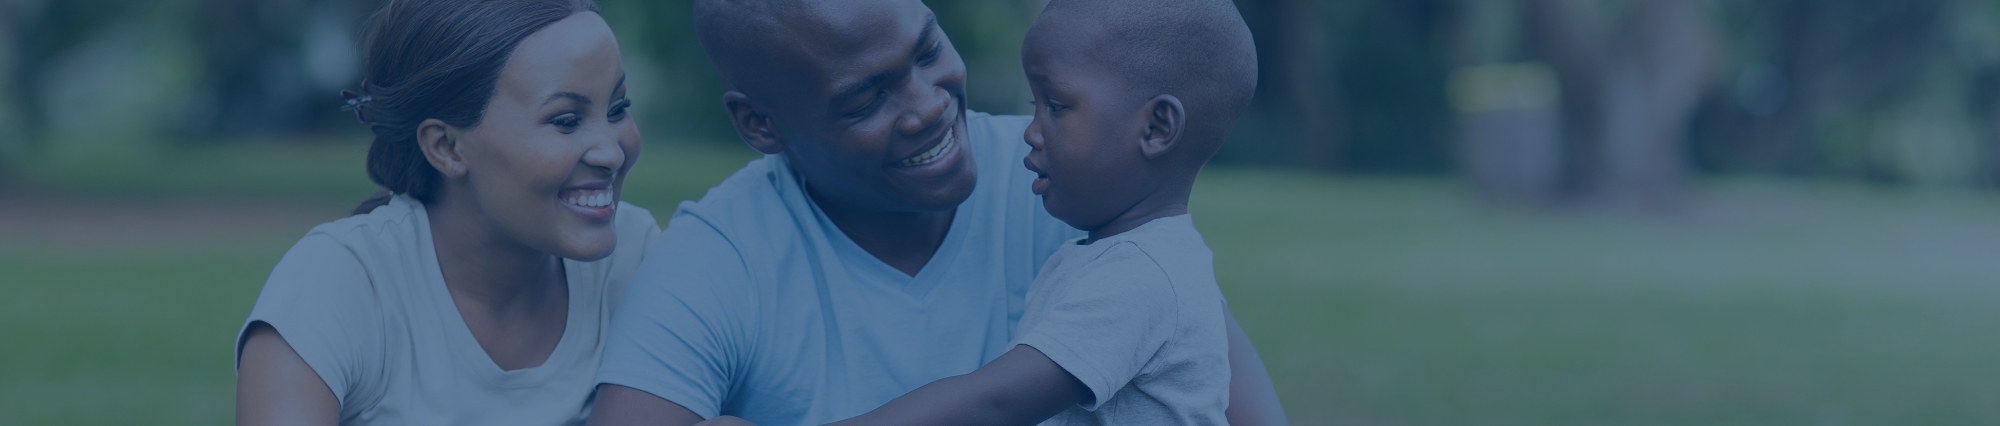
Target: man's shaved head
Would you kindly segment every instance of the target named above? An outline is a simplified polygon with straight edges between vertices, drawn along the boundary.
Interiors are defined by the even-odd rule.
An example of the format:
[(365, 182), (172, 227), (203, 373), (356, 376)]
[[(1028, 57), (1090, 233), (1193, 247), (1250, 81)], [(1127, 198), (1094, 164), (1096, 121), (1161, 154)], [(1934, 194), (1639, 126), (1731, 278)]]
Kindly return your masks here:
[[(1036, 26), (1061, 26), (1062, 30), (1043, 32), (1030, 30), (1029, 43), (1067, 44), (1088, 49), (1093, 65), (1119, 76), (1136, 103), (1157, 95), (1172, 94), (1187, 104), (1190, 135), (1200, 143), (1219, 143), (1236, 117), (1248, 105), (1257, 83), (1257, 60), (1251, 33), (1231, 0), (1052, 0), (1037, 19)], [(1212, 155), (1214, 147), (1207, 147), (1203, 156)], [(1034, 40), (1038, 37), (1057, 37), (1061, 39)]]
[(814, 59), (833, 59), (825, 62), (837, 63), (863, 52), (828, 48), (851, 44), (822, 42), (857, 34), (856, 28), (867, 28), (879, 21), (871, 19), (887, 13), (885, 5), (911, 0), (836, 2), (820, 0), (696, 0), (693, 15), (699, 40), (727, 86), (755, 97), (769, 85), (790, 83), (798, 79), (800, 61)]

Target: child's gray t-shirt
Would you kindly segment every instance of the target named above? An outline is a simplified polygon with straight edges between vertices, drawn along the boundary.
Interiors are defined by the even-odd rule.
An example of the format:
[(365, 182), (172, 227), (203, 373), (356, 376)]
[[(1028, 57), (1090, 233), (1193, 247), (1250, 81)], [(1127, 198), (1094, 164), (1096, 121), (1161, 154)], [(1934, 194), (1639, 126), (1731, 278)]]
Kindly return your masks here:
[(1093, 401), (1070, 408), (1042, 424), (1046, 425), (1143, 424), (1225, 425), (1230, 376), (1224, 302), (1214, 278), (1212, 254), (1186, 214), (1156, 219), (1130, 231), (1085, 245), (1073, 240), (1049, 258), (1028, 291), (1026, 308), (1017, 328), (1018, 343), (1039, 350), (1089, 388)]

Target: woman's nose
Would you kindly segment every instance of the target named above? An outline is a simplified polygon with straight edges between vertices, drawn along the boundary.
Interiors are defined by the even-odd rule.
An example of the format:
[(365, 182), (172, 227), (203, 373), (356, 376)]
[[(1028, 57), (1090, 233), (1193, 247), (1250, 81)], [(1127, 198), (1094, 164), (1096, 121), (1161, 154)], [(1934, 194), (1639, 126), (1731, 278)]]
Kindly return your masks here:
[(624, 166), (626, 152), (620, 138), (626, 136), (624, 132), (613, 131), (605, 132), (599, 136), (592, 138), (592, 142), (584, 154), (581, 160), (584, 164), (595, 167), (599, 167), (614, 171)]

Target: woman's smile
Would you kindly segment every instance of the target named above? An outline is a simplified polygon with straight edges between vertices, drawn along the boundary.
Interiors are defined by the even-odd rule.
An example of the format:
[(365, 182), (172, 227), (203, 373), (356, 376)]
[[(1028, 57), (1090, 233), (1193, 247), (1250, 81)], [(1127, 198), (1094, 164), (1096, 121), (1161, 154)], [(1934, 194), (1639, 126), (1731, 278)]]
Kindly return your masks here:
[(579, 187), (566, 189), (558, 193), (558, 199), (566, 208), (592, 223), (606, 223), (614, 217), (616, 211), (617, 197), (606, 182), (601, 181)]

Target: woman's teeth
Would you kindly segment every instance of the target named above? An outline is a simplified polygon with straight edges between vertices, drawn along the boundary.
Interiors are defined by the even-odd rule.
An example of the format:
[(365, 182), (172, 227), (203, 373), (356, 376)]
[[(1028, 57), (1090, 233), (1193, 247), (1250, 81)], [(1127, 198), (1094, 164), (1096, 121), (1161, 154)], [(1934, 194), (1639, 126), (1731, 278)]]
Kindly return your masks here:
[(584, 207), (597, 208), (608, 206), (613, 202), (612, 196), (609, 191), (601, 190), (594, 190), (590, 191), (582, 191), (563, 200), (571, 204)]
[(931, 149), (912, 157), (898, 161), (894, 166), (901, 167), (908, 167), (926, 164), (933, 162), (940, 158), (942, 154), (955, 143), (954, 129), (947, 129), (942, 141)]

